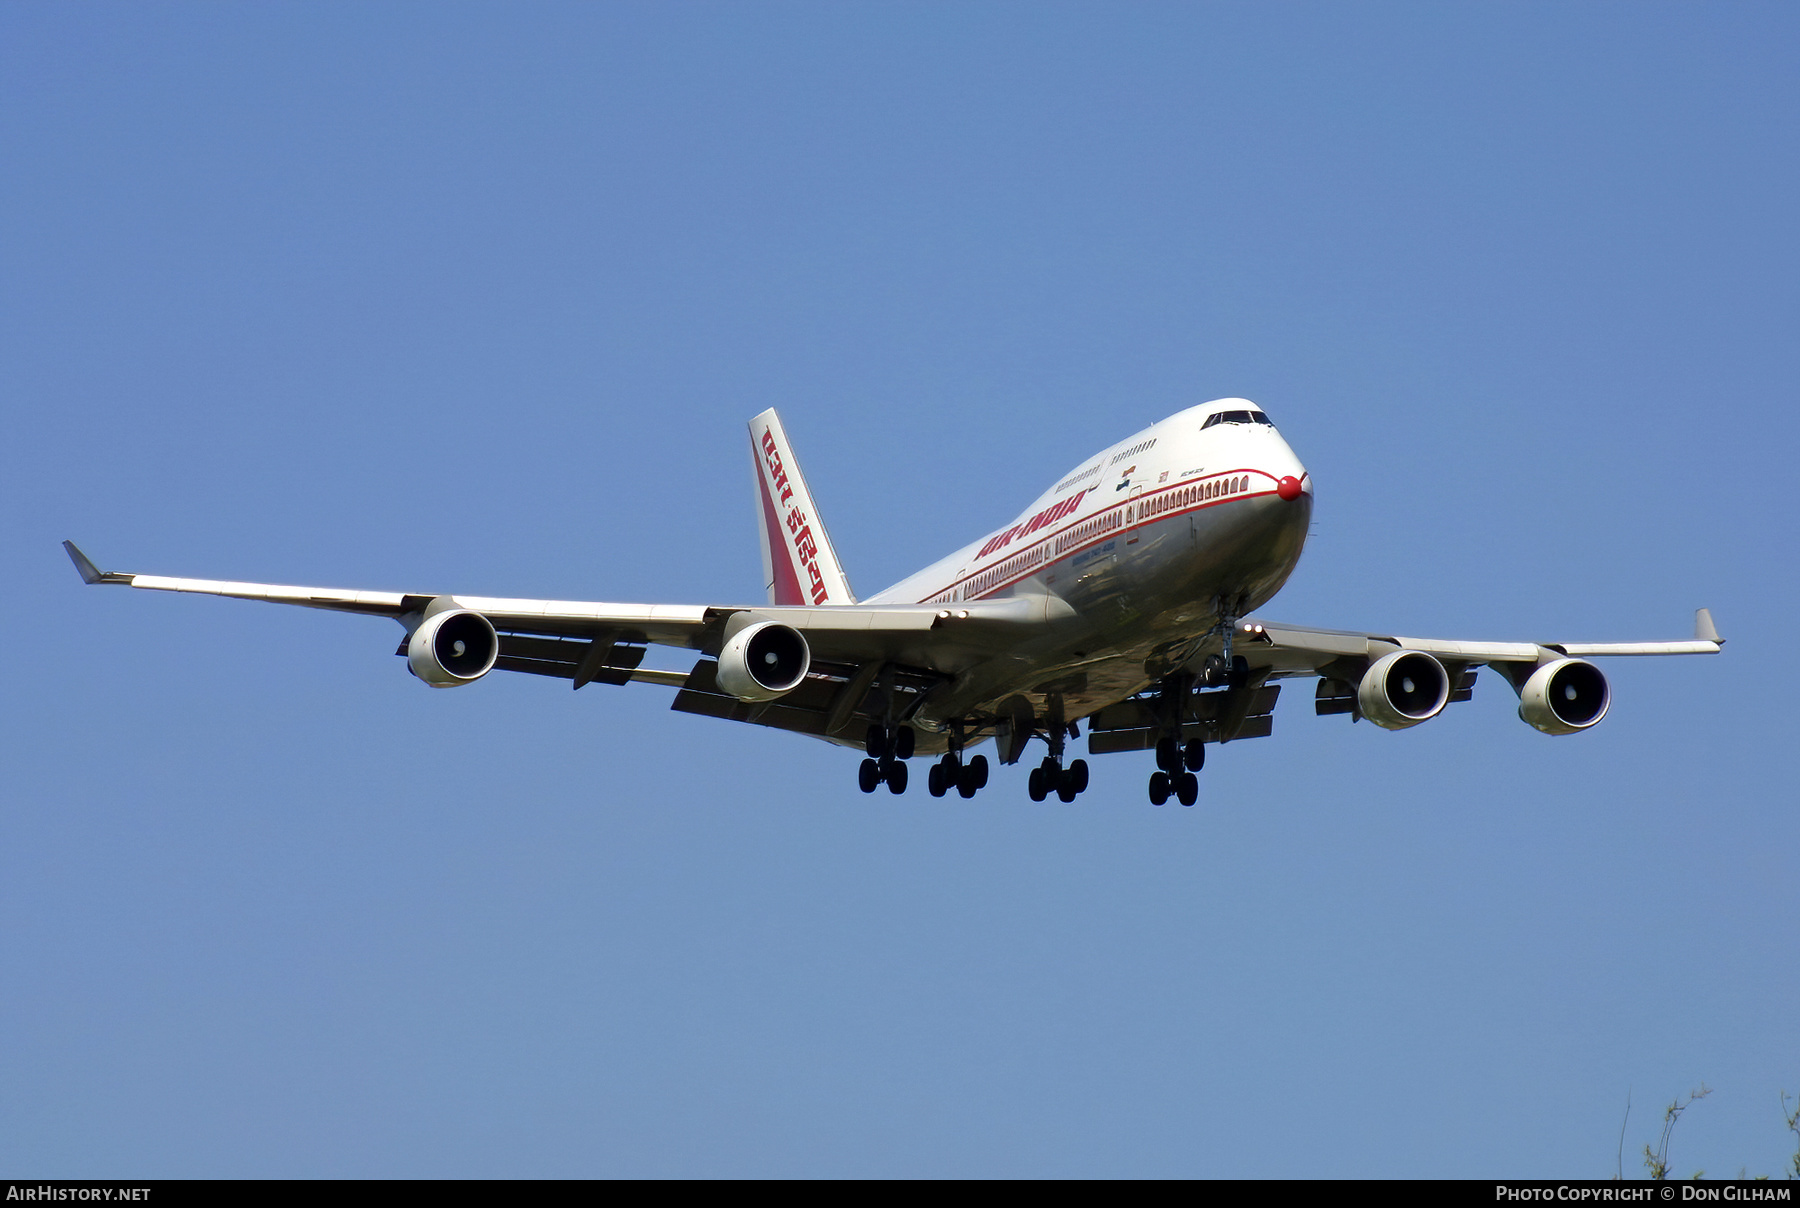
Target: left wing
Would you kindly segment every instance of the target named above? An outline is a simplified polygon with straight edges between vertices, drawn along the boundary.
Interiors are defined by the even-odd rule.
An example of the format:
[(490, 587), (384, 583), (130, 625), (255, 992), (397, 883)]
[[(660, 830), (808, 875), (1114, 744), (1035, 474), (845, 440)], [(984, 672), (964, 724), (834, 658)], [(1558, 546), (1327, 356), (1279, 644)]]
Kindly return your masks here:
[[(73, 542), (63, 544), (84, 582), (270, 602), (389, 618), (405, 626), (408, 636), (396, 653), (406, 655), (412, 635), (425, 621), (446, 611), (476, 612), (492, 626), (499, 644), (492, 668), (571, 679), (576, 689), (588, 683), (652, 682), (682, 688), (677, 709), (823, 735), (841, 731), (851, 718), (865, 713), (868, 693), (888, 690), (916, 704), (929, 689), (1017, 642), (1019, 627), (1056, 619), (1054, 598), (972, 601), (953, 609), (930, 605), (660, 605), (497, 598), (429, 593), (383, 592), (167, 577), (100, 570)], [(761, 619), (780, 623), (803, 633), (813, 662), (804, 684), (778, 702), (750, 705), (720, 691), (716, 683), (717, 657), (729, 635)], [(639, 667), (648, 644), (688, 649), (708, 656), (686, 672)]]

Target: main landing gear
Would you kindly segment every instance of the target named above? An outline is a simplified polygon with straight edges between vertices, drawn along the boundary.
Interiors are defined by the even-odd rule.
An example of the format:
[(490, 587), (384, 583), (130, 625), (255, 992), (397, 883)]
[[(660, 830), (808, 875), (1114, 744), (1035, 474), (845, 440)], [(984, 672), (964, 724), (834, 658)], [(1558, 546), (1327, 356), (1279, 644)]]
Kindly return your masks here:
[(933, 797), (942, 797), (953, 789), (964, 799), (972, 798), (979, 789), (986, 785), (988, 777), (988, 762), (985, 755), (976, 755), (964, 763), (957, 750), (953, 749), (931, 766), (928, 776), (928, 789)]
[(1043, 736), (1051, 751), (1028, 776), (1028, 792), (1033, 802), (1041, 802), (1053, 793), (1063, 802), (1070, 803), (1088, 787), (1088, 768), (1085, 760), (1077, 758), (1064, 767), (1063, 759), (1067, 738), (1078, 736), (1076, 725), (1062, 721), (1061, 697), (1053, 697), (1050, 724)]
[(1042, 802), (1053, 792), (1062, 802), (1071, 803), (1088, 785), (1088, 768), (1085, 760), (1077, 758), (1064, 768), (1055, 754), (1045, 757), (1039, 766), (1029, 773), (1028, 790), (1032, 801)]
[(1172, 737), (1165, 737), (1157, 742), (1156, 755), (1158, 770), (1150, 777), (1148, 789), (1151, 803), (1160, 807), (1174, 794), (1183, 806), (1194, 806), (1198, 796), (1198, 780), (1196, 774), (1204, 765), (1205, 753), (1204, 742), (1192, 740), (1183, 745)]
[(879, 724), (872, 724), (868, 730), (864, 746), (868, 757), (860, 765), (858, 777), (859, 788), (865, 793), (871, 793), (884, 782), (893, 795), (904, 794), (908, 781), (908, 766), (904, 761), (912, 756), (915, 746), (914, 731), (905, 725), (892, 730)]
[(963, 799), (971, 799), (988, 781), (988, 761), (985, 755), (977, 755), (965, 761), (963, 757), (963, 727), (953, 722), (949, 730), (949, 748), (939, 761), (932, 766), (928, 775), (928, 789), (933, 797), (942, 797), (954, 789)]

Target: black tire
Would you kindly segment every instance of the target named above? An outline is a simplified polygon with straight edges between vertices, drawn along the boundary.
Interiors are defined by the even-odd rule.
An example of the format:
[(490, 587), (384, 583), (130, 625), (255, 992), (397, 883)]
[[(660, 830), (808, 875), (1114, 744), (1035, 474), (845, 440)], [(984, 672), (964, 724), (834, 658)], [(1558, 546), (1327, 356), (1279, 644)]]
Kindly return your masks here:
[(1164, 737), (1157, 741), (1155, 749), (1156, 767), (1165, 772), (1178, 772), (1180, 768), (1180, 754), (1178, 744), (1173, 737)]
[(971, 767), (965, 766), (960, 769), (956, 782), (956, 787), (960, 796), (965, 799), (972, 799), (980, 787), (973, 773), (975, 769)]
[(897, 761), (891, 761), (886, 771), (885, 779), (891, 793), (895, 795), (899, 795), (905, 792), (908, 781), (908, 765)]
[(1183, 753), (1183, 762), (1186, 769), (1189, 773), (1201, 771), (1205, 762), (1205, 743), (1200, 740), (1192, 740), (1186, 744)]
[(1086, 761), (1078, 758), (1069, 765), (1067, 771), (1069, 782), (1073, 785), (1075, 794), (1080, 794), (1087, 789), (1089, 781), (1089, 770)]
[(1070, 779), (1066, 775), (1056, 789), (1056, 794), (1061, 802), (1068, 803), (1075, 802), (1078, 792)]
[(1028, 793), (1033, 802), (1041, 802), (1045, 800), (1047, 794), (1043, 770), (1041, 767), (1032, 769), (1028, 779)]
[(1190, 807), (1195, 804), (1198, 794), (1198, 781), (1193, 772), (1186, 772), (1174, 778), (1174, 789), (1177, 796), (1183, 806)]
[(897, 731), (894, 754), (899, 760), (906, 760), (911, 758), (915, 751), (915, 734), (911, 727), (902, 727)]
[(863, 760), (859, 768), (858, 779), (859, 788), (865, 793), (872, 793), (878, 785), (881, 779), (879, 766), (873, 758)]
[(1148, 789), (1150, 802), (1155, 806), (1161, 806), (1165, 804), (1168, 798), (1170, 790), (1169, 775), (1165, 772), (1158, 771), (1150, 776)]
[(865, 751), (870, 758), (880, 759), (886, 755), (886, 737), (883, 727), (877, 724), (871, 724), (866, 732)]
[(944, 775), (945, 769), (941, 763), (933, 763), (928, 770), (927, 783), (928, 791), (933, 798), (940, 798), (944, 796), (948, 786)]
[(988, 760), (985, 755), (978, 754), (970, 760), (968, 766), (975, 776), (975, 787), (979, 789), (985, 787), (988, 782), (989, 770)]
[(1226, 678), (1226, 667), (1223, 657), (1217, 654), (1207, 656), (1200, 677), (1201, 683), (1208, 687), (1215, 687), (1224, 683)]

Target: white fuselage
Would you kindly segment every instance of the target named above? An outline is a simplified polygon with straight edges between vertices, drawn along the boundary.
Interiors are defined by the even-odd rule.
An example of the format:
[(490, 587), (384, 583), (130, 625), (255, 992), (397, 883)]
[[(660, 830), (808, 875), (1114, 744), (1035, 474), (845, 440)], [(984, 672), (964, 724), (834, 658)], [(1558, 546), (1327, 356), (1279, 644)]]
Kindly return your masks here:
[(1304, 543), (1311, 510), (1311, 484), (1300, 461), (1255, 404), (1227, 398), (1184, 410), (1087, 459), (1007, 525), (872, 597), (867, 603), (956, 603), (1020, 596), (1041, 597), (1046, 625), (1040, 640), (958, 683), (957, 690), (931, 702), (923, 721), (979, 709), (1003, 696), (1059, 694), (1070, 717), (1130, 694), (1215, 644), (1221, 616), (1240, 617), (1272, 597), (1294, 568)]

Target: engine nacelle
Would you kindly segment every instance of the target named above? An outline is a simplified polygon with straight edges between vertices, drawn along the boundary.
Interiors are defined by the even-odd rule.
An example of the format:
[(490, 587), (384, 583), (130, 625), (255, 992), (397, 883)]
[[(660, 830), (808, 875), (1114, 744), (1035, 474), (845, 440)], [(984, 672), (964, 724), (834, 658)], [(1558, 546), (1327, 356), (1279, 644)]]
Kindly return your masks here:
[(419, 679), (436, 688), (461, 686), (480, 678), (493, 668), (499, 652), (498, 636), (491, 623), (479, 613), (463, 610), (450, 610), (429, 617), (415, 630), (408, 642), (407, 655), (410, 668)]
[(810, 666), (810, 649), (803, 635), (792, 627), (774, 622), (759, 622), (741, 629), (725, 643), (719, 654), (716, 681), (721, 690), (743, 701), (756, 702), (776, 699), (800, 685)]
[(1435, 717), (1447, 704), (1450, 693), (1449, 673), (1436, 658), (1423, 652), (1402, 650), (1389, 653), (1372, 664), (1359, 683), (1357, 694), (1360, 714), (1380, 727), (1392, 730), (1407, 728)]
[(1539, 666), (1520, 688), (1519, 717), (1541, 732), (1554, 735), (1572, 734), (1591, 727), (1603, 719), (1610, 705), (1610, 689), (1607, 679), (1596, 666), (1582, 659), (1564, 658)]

